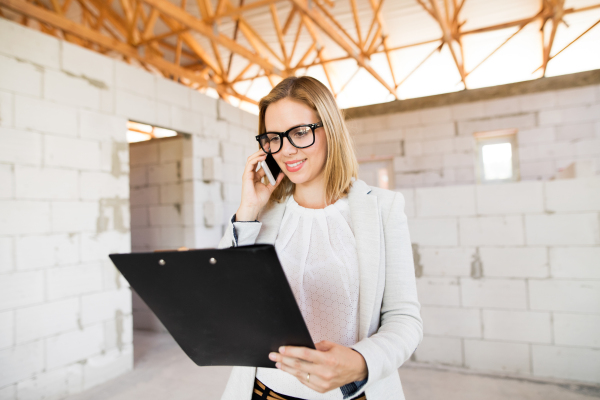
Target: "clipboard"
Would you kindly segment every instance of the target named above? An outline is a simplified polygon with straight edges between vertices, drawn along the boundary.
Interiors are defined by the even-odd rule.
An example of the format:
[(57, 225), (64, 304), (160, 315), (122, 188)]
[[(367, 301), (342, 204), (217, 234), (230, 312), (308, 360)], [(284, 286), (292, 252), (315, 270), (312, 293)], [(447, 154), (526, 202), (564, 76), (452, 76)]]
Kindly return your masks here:
[(131, 286), (154, 313), (190, 359), (200, 366), (249, 366), (275, 368), (275, 363), (268, 358), (269, 352), (277, 352), (280, 345), (302, 346), (316, 349), (273, 246), (260, 244), (222, 249), (204, 249), (181, 251), (164, 251), (149, 253), (110, 254), (109, 257)]

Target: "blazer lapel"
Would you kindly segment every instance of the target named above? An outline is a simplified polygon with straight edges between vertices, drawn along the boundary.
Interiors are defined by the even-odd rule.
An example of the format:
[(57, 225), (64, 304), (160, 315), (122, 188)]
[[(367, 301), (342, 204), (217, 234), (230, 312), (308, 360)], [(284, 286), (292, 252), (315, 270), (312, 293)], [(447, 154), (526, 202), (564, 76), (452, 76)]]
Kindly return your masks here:
[(363, 180), (355, 180), (348, 196), (353, 229), (356, 241), (356, 245), (359, 267), (360, 284), (359, 291), (359, 340), (366, 339), (372, 317), (376, 295), (381, 251), (380, 246), (380, 221), (377, 200), (377, 196), (369, 195), (370, 189)]

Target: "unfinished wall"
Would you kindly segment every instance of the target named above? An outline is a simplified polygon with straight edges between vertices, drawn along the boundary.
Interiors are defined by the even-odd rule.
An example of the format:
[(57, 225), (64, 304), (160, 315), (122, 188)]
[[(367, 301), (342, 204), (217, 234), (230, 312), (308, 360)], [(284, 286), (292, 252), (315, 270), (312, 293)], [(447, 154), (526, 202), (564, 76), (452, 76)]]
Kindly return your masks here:
[[(553, 90), (541, 86), (544, 82), (524, 82), (493, 88), (478, 89), (472, 92), (454, 93), (426, 98), (403, 101), (408, 105), (412, 104), (420, 109), (401, 112), (394, 112), (394, 104), (367, 106), (349, 110), (349, 116), (358, 116), (348, 122), (357, 146), (358, 157), (364, 160), (374, 157), (393, 157), (396, 187), (419, 187), (475, 183), (476, 148), (473, 134), (477, 132), (514, 128), (518, 129), (518, 151), (521, 180), (544, 180), (554, 177), (559, 170), (578, 160), (595, 160), (596, 174), (600, 173), (600, 73), (580, 73), (592, 77), (584, 82), (582, 86)], [(568, 77), (546, 78), (559, 87), (563, 81), (574, 80)], [(506, 95), (512, 92), (522, 92), (517, 95)], [(380, 115), (365, 116), (373, 112)], [(436, 103), (445, 105), (432, 107)], [(475, 96), (480, 93), (485, 96)]]
[[(256, 117), (173, 82), (0, 18), (0, 113), (0, 399), (60, 398), (89, 388), (130, 370), (133, 366), (131, 292), (126, 281), (119, 275), (108, 258), (109, 252), (131, 252), (131, 236), (129, 202), (129, 153), (126, 138), (126, 122), (130, 119), (188, 133), (188, 145), (181, 147), (181, 183), (183, 236), (163, 236), (169, 240), (154, 242), (159, 246), (213, 247), (220, 238), (225, 217), (239, 196), (238, 183), (248, 151), (255, 151), (252, 129), (256, 129)], [(145, 239), (154, 231), (140, 229), (136, 216), (136, 244), (148, 250), (154, 246)], [(157, 204), (150, 220), (165, 221), (161, 204)], [(177, 149), (161, 153), (167, 157), (180, 157)], [(203, 163), (218, 166), (215, 170), (203, 169)], [(138, 202), (140, 193), (132, 191), (132, 199)], [(163, 170), (157, 170), (158, 180), (162, 182)], [(178, 190), (167, 195), (179, 196)]]
[(498, 185), (464, 185), (400, 190), (406, 198), (406, 209), (413, 248), (419, 299), (421, 303), (425, 338), (413, 357), (416, 362), (456, 366), (476, 370), (541, 377), (550, 377), (600, 383), (600, 177), (543, 182), (523, 182)]

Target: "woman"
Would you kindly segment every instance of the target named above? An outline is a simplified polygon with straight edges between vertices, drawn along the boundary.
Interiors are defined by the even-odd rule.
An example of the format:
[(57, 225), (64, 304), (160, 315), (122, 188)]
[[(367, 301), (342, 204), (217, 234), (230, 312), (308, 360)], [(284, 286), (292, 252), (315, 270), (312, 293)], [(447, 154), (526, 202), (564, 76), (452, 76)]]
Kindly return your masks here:
[[(248, 158), (243, 177), (241, 203), (220, 243), (220, 247), (267, 243), (274, 245), (317, 350), (285, 345), (268, 357), (276, 363), (277, 369), (246, 367), (234, 367), (221, 400), (246, 400), (264, 398), (289, 399), (356, 399), (383, 400), (404, 398), (397, 370), (412, 354), (422, 339), (422, 323), (417, 295), (411, 246), (402, 194), (369, 186), (356, 178), (358, 167), (350, 137), (341, 113), (328, 89), (313, 77), (287, 77), (259, 102), (259, 142), (261, 149)], [(256, 172), (258, 162), (266, 160), (267, 152), (272, 154), (282, 171), (273, 185), (267, 183), (263, 169)]]

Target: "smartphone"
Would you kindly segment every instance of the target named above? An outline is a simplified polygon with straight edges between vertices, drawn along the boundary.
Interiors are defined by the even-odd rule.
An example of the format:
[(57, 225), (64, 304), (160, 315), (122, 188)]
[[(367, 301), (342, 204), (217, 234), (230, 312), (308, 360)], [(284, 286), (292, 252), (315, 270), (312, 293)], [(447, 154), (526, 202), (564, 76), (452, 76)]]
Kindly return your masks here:
[(262, 167), (265, 171), (265, 173), (271, 185), (275, 185), (278, 176), (281, 170), (279, 166), (271, 154), (268, 154), (265, 161), (259, 162), (256, 171), (257, 171)]

